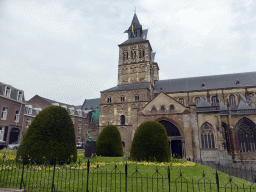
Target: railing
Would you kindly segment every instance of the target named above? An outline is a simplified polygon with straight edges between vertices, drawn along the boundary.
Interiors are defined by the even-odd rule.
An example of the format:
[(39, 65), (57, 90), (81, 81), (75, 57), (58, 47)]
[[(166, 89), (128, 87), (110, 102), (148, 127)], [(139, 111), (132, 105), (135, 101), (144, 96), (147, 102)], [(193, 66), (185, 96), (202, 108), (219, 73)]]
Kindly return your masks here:
[[(134, 171), (128, 170), (128, 166), (127, 161), (122, 168), (118, 167), (116, 163), (110, 171), (97, 165), (96, 167), (90, 167), (90, 161), (88, 160), (87, 164), (82, 169), (71, 168), (60, 169), (56, 164), (56, 157), (53, 165), (45, 164), (44, 168), (41, 171), (38, 166), (23, 163), (18, 163), (15, 161), (0, 161), (1, 168), (0, 175), (0, 187), (13, 187), (23, 189), (30, 191), (40, 190), (47, 191), (84, 191), (88, 192), (97, 191), (123, 191), (127, 192), (140, 191), (142, 192), (147, 191), (200, 191), (241, 191), (256, 191), (256, 185), (255, 181), (248, 185), (239, 186), (234, 182), (232, 177), (228, 177), (228, 182), (224, 183), (220, 178), (223, 175), (218, 171), (207, 174), (203, 172), (200, 178), (193, 178), (192, 174), (188, 176), (180, 170), (178, 174), (173, 172), (170, 166), (166, 167), (163, 171), (159, 171), (159, 167), (155, 167), (155, 172), (151, 175), (145, 175), (140, 172), (137, 166)], [(210, 180), (209, 178), (210, 174), (214, 176)]]
[(218, 106), (210, 106), (208, 107), (197, 107), (196, 110), (198, 112), (206, 112), (219, 111), (220, 109), (220, 107)]
[(205, 165), (212, 168), (230, 175), (232, 176), (241, 178), (251, 182), (256, 182), (256, 169), (252, 167), (254, 166), (247, 164), (249, 165), (241, 165), (227, 164), (223, 164), (219, 162), (199, 161), (196, 162), (199, 163), (203, 165)]
[[(230, 110), (230, 114), (233, 115), (237, 115), (252, 114), (256, 114), (256, 109), (247, 109), (243, 110)], [(228, 115), (229, 113), (229, 111), (227, 110), (223, 111), (220, 111), (220, 114), (223, 115)]]

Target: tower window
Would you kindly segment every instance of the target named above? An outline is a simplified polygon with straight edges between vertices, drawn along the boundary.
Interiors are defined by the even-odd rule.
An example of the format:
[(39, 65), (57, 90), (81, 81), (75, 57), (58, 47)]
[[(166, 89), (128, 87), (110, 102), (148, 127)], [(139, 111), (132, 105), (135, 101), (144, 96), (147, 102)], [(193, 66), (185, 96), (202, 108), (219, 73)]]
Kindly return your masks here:
[(151, 114), (156, 114), (156, 108), (154, 106), (151, 111), (153, 113)]
[(125, 101), (125, 97), (121, 97), (121, 102), (124, 102)]
[(133, 50), (131, 52), (131, 57), (132, 59), (136, 58), (136, 52), (137, 51)]
[(109, 103), (111, 103), (111, 98), (108, 98), (107, 101)]
[(183, 106), (184, 104), (184, 100), (185, 99), (181, 98), (179, 100), (179, 104), (180, 102)]
[(212, 96), (212, 104), (213, 106), (217, 106), (217, 96)]
[(135, 101), (138, 100), (139, 100), (139, 95), (135, 95)]
[(195, 104), (197, 105), (199, 103), (200, 99), (200, 97), (196, 97), (195, 100)]
[(129, 52), (125, 51), (123, 53), (123, 60), (127, 60), (128, 58), (128, 53)]
[(121, 125), (125, 125), (125, 116), (123, 115), (121, 115), (120, 119)]
[(145, 51), (141, 49), (139, 51), (139, 58), (143, 58), (145, 55)]
[(170, 112), (171, 114), (175, 113), (175, 109), (173, 105), (171, 105), (170, 108)]
[(161, 108), (161, 113), (165, 113), (165, 107), (163, 105)]

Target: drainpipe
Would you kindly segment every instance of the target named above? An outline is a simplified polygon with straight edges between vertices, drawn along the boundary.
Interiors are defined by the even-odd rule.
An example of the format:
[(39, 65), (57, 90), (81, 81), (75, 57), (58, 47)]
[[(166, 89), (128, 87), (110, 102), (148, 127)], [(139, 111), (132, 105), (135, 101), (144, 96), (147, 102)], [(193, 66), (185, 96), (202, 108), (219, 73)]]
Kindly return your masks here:
[[(22, 137), (23, 129), (24, 122), (25, 110), (23, 114), (22, 126), (20, 135), (20, 139), (19, 138), (20, 142), (23, 138), (21, 138)], [(22, 102), (21, 107), (22, 109), (22, 104), (23, 104)], [(21, 112), (21, 111), (20, 109), (20, 114)], [(24, 105), (25, 105), (25, 104), (24, 103)]]

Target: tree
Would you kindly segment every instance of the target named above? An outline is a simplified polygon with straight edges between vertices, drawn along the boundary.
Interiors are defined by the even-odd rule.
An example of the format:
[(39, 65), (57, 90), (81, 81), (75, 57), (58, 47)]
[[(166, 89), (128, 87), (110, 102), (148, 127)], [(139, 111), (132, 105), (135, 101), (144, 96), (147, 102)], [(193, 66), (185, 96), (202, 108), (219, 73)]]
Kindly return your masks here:
[(153, 121), (148, 121), (141, 124), (136, 131), (133, 140), (131, 148), (130, 156), (132, 160), (139, 161), (152, 161), (165, 162), (170, 161), (170, 147), (168, 139), (167, 133), (163, 125), (162, 126), (159, 122)]
[(107, 125), (101, 132), (96, 142), (96, 153), (99, 157), (99, 155), (104, 156), (109, 156), (113, 157), (118, 156), (122, 156), (123, 154), (123, 149), (120, 132), (119, 131), (117, 127), (113, 125)]
[(47, 159), (50, 163), (54, 163), (54, 157), (56, 157), (58, 162), (66, 163), (73, 162), (77, 162), (77, 152), (75, 136), (74, 126), (72, 121), (66, 109), (58, 106), (52, 106), (45, 109), (38, 114), (32, 122), (27, 131), (20, 145), (17, 150), (17, 157), (23, 159), (24, 155), (27, 155), (27, 159), (32, 158), (34, 162), (39, 164), (44, 162), (44, 159)]

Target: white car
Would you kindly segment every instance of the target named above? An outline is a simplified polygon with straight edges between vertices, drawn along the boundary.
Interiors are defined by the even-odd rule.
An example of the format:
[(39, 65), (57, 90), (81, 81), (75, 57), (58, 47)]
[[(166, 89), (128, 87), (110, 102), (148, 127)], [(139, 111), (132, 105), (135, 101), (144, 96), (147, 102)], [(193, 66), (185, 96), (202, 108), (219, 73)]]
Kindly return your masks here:
[(6, 147), (9, 149), (18, 149), (16, 148), (20, 145), (20, 141), (16, 141), (18, 142), (15, 142), (11, 144), (10, 144)]

